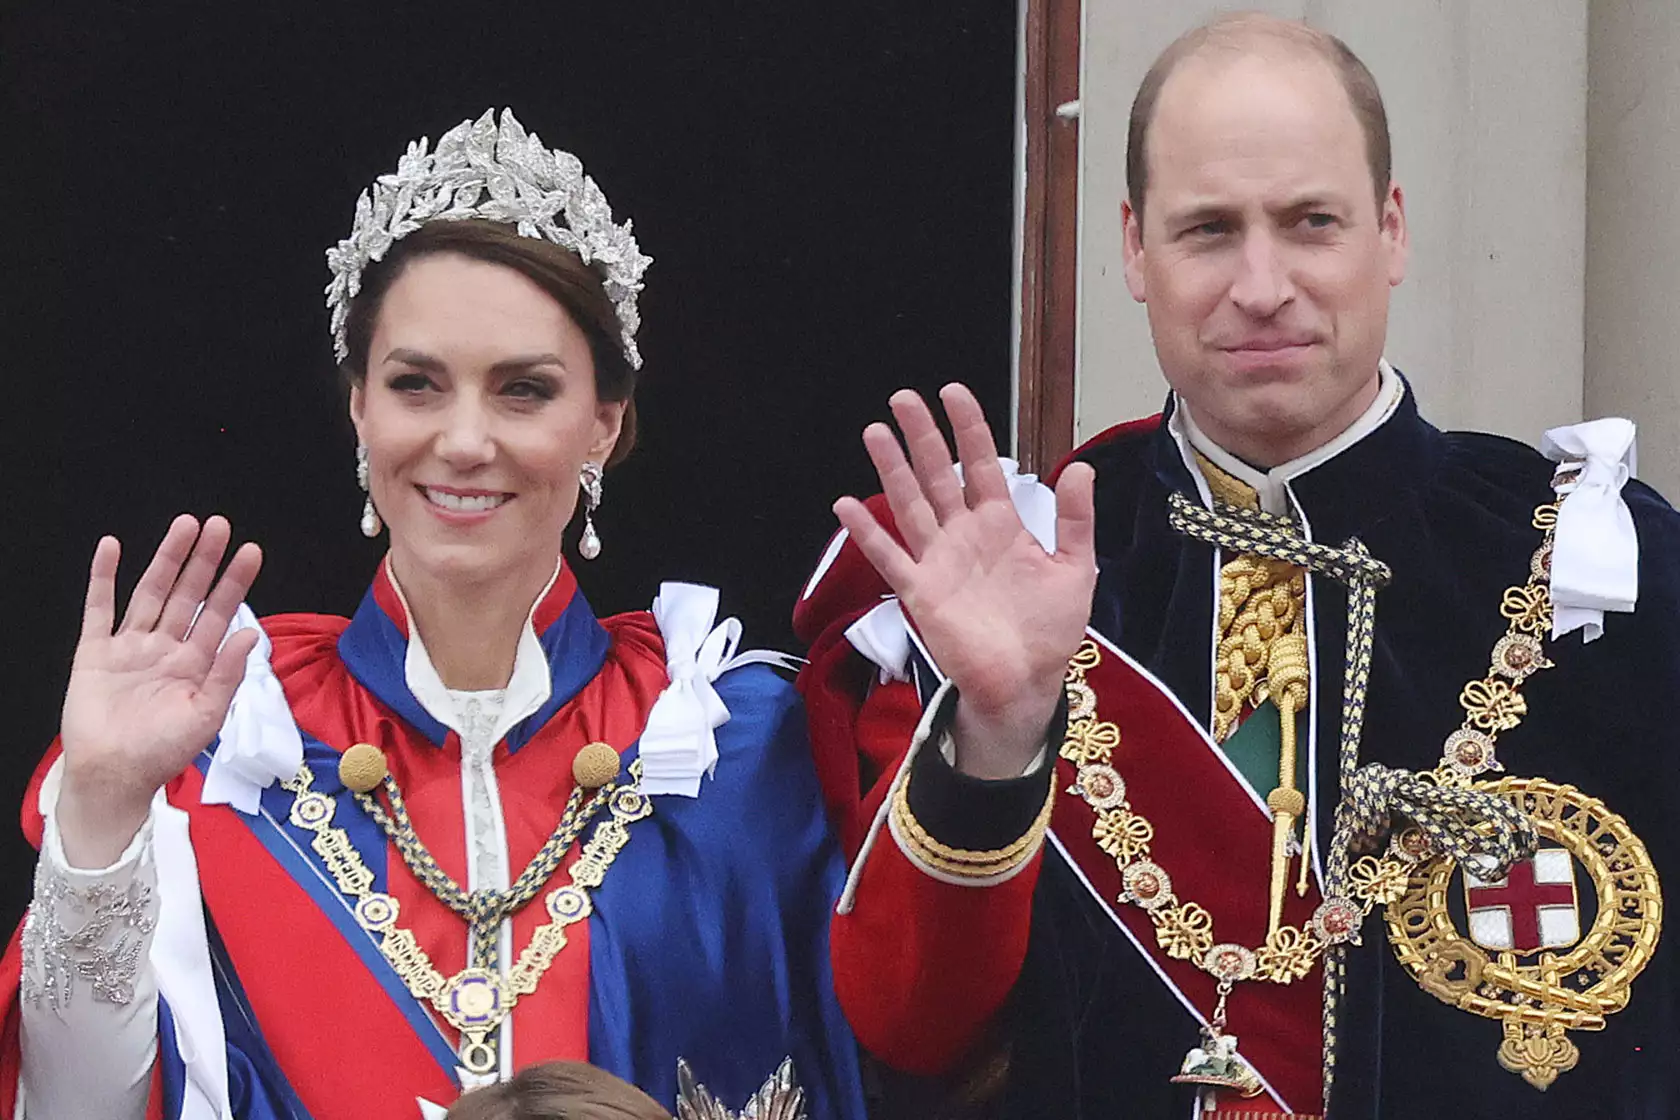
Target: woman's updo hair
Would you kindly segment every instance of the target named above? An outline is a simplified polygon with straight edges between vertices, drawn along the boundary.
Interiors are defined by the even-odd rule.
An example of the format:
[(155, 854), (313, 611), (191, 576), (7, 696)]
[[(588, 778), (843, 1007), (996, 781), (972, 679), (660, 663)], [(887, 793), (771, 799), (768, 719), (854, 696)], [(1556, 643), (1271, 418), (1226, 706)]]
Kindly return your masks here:
[(362, 272), (360, 290), (350, 303), (345, 324), (347, 355), (339, 368), (348, 386), (365, 384), (370, 344), (385, 295), (409, 262), (444, 252), (511, 268), (533, 282), (560, 305), (587, 337), (594, 367), (596, 393), (600, 400), (626, 402), (621, 434), (606, 464), (610, 466), (625, 459), (636, 439), (635, 389), (638, 375), (621, 348), (621, 330), (617, 313), (598, 272), (569, 250), (543, 239), (522, 236), (510, 225), (478, 219), (454, 221), (432, 221), (395, 243), (382, 260), (372, 263)]
[(527, 1067), (508, 1081), (470, 1091), (448, 1110), (446, 1120), (671, 1120), (670, 1114), (645, 1093), (601, 1069), (585, 1063), (555, 1061)]

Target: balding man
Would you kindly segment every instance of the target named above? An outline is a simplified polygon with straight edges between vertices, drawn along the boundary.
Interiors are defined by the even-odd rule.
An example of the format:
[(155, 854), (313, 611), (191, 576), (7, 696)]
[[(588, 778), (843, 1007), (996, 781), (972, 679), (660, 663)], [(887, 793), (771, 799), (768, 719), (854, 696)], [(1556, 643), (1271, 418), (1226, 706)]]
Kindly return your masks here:
[(881, 424), (864, 433), (884, 497), (836, 504), (843, 528), (807, 590), (796, 620), (814, 650), (804, 683), (829, 792), (859, 853), (833, 935), (837, 980), (861, 1040), (890, 1066), (940, 1074), (980, 1047), (998, 1048), (977, 1111), (1015, 1118), (1331, 1115), (1337, 1119), (1662, 1117), (1680, 1115), (1680, 951), (1661, 937), (1661, 878), (1680, 866), (1675, 700), (1680, 694), (1680, 516), (1632, 474), (1632, 424), (1611, 419), (1548, 432), (1544, 454), (1493, 435), (1441, 432), (1422, 419), (1408, 382), (1383, 360), (1390, 289), (1403, 279), (1408, 251), (1404, 196), (1390, 175), (1387, 122), (1376, 82), (1342, 42), (1298, 23), (1243, 15), (1190, 31), (1155, 62), (1133, 105), (1125, 215), (1127, 285), (1146, 310), (1170, 396), (1163, 415), (1112, 429), (1077, 451), (1049, 491), (1001, 467), (974, 398), (955, 385), (943, 393), (963, 470), (960, 480), (926, 405), (908, 392), (891, 402), (909, 451)]

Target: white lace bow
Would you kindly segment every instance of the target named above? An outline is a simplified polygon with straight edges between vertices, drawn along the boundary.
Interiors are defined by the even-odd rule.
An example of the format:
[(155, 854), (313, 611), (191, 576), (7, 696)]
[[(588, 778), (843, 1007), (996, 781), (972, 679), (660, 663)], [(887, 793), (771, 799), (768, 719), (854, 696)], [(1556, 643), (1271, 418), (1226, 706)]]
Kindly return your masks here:
[(1633, 612), (1638, 596), (1639, 544), (1633, 520), (1620, 491), (1636, 471), (1635, 425), (1627, 419), (1612, 417), (1551, 429), (1543, 437), (1540, 451), (1555, 462), (1580, 462), (1580, 473), (1559, 506), (1551, 568), (1551, 595), (1554, 608), (1553, 638), (1581, 629), (1586, 643), (1602, 636), (1604, 611)]
[(763, 663), (789, 668), (798, 665), (797, 659), (760, 649), (736, 655), (742, 628), (738, 619), (729, 618), (714, 626), (720, 597), (717, 589), (688, 583), (664, 582), (651, 608), (665, 641), (669, 683), (654, 704), (640, 740), (639, 753), (643, 769), (641, 788), (648, 795), (698, 796), (702, 777), (713, 772), (718, 756), (714, 731), (728, 721), (731, 715), (712, 685), (723, 673), (746, 665)]
[(218, 744), (205, 777), (200, 800), (205, 804), (228, 804), (248, 815), (257, 813), (262, 791), (274, 782), (294, 776), (303, 762), (303, 744), (282, 688), (271, 667), (272, 644), (252, 611), (242, 603), (228, 626), (227, 638), (244, 628), (258, 631), (258, 642), (247, 657), (245, 671), (223, 723)]

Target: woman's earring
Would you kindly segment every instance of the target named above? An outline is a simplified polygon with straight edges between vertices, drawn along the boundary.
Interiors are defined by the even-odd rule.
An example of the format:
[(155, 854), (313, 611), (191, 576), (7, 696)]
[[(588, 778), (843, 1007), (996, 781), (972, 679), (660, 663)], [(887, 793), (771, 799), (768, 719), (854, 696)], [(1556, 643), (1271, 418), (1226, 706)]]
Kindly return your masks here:
[(369, 495), (365, 500), (360, 523), (361, 530), (365, 537), (372, 538), (377, 537), (382, 527), (382, 522), (372, 502), (370, 490), (370, 471), (367, 447), (359, 442), (356, 451), (356, 473), (358, 484), (363, 491)]
[(579, 545), (579, 552), (584, 559), (592, 560), (598, 557), (602, 548), (601, 541), (593, 522), (592, 514), (600, 506), (602, 494), (603, 466), (597, 462), (586, 462), (580, 471), (580, 483), (585, 499), (585, 522)]

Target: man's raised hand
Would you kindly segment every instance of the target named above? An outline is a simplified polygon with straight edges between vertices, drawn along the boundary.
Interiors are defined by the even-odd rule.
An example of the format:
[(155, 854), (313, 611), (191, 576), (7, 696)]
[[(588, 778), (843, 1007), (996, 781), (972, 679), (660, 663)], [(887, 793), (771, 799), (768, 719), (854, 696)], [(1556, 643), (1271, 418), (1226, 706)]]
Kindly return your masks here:
[(1022, 523), (1013, 503), (990, 430), (976, 399), (964, 385), (950, 384), (939, 393), (951, 423), (962, 467), (960, 479), (946, 443), (923, 399), (911, 390), (897, 392), (889, 401), (910, 455), (887, 425), (876, 422), (864, 430), (863, 439), (904, 543), (901, 547), (860, 501), (849, 497), (837, 501), (833, 511), (862, 552), (898, 596), (929, 653), (960, 692), (954, 728), (960, 771), (982, 778), (1017, 777), (1035, 757), (1062, 689), (1067, 662), (1077, 648), (1089, 617), (1095, 581), (1093, 470), (1083, 462), (1068, 465), (1056, 484), (1056, 551), (1048, 554)]

